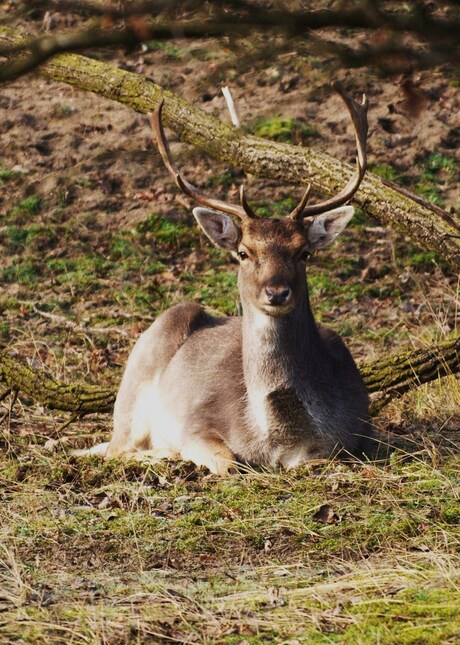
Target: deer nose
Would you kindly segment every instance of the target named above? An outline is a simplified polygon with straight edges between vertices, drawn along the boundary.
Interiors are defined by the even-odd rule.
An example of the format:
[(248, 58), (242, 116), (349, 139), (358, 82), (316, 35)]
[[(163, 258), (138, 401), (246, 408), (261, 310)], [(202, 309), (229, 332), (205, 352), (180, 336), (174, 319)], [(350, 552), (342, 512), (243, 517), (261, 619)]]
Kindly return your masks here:
[(292, 292), (289, 287), (275, 287), (266, 287), (265, 292), (267, 299), (270, 305), (277, 306), (283, 305), (287, 303), (291, 296)]

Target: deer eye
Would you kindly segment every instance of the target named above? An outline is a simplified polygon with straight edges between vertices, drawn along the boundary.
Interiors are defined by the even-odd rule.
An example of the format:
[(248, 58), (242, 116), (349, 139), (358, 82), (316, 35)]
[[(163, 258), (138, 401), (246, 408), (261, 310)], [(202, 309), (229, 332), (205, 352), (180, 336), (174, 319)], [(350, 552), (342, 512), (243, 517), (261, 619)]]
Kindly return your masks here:
[(245, 260), (249, 258), (248, 254), (243, 251), (239, 251), (237, 254), (240, 260)]

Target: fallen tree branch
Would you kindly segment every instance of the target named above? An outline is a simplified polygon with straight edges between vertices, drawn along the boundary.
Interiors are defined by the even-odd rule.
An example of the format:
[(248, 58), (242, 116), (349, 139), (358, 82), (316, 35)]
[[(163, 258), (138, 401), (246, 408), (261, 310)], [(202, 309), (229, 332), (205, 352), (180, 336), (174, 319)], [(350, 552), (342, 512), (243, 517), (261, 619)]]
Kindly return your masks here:
[(385, 359), (379, 359), (370, 363), (364, 362), (358, 366), (369, 393), (381, 393), (371, 405), (371, 413), (375, 414), (387, 404), (396, 398), (414, 388), (442, 377), (460, 372), (460, 335), (453, 338), (433, 345), (429, 348), (405, 351)]
[(27, 365), (12, 357), (0, 353), (0, 382), (5, 386), (7, 390), (18, 391), (23, 398), (29, 399), (50, 409), (74, 413), (81, 417), (87, 414), (111, 411), (115, 400), (115, 393), (113, 389), (81, 383), (73, 384), (66, 384), (56, 379), (43, 370)]
[[(165, 99), (163, 118), (165, 124), (173, 129), (181, 139), (234, 166), (254, 175), (304, 185), (308, 182), (327, 196), (335, 194), (346, 184), (353, 172), (353, 167), (315, 149), (274, 142), (246, 134), (242, 131), (218, 120), (169, 91), (162, 88), (146, 77), (119, 69), (89, 58), (73, 54), (60, 54), (39, 68), (40, 73), (48, 78), (66, 83), (125, 104), (138, 112), (146, 114), (153, 111), (161, 99)], [(456, 226), (452, 225), (448, 217), (441, 217), (436, 207), (432, 208), (387, 185), (382, 179), (368, 172), (353, 202), (381, 222), (401, 232), (428, 249), (433, 250), (454, 269), (460, 270), (460, 235)], [(21, 41), (25, 37), (6, 27), (0, 27), (0, 46)]]
[[(381, 395), (370, 409), (374, 414), (393, 399), (420, 385), (450, 374), (460, 372), (460, 335), (452, 339), (441, 342), (429, 348), (402, 352), (391, 357), (360, 365), (360, 370), (369, 393), (379, 392)], [(71, 412), (77, 419), (89, 414), (111, 412), (115, 400), (116, 390), (82, 383), (66, 384), (54, 378), (44, 371), (24, 364), (15, 358), (0, 353), (0, 383), (4, 385), (7, 391), (19, 391), (19, 395), (52, 409), (60, 411)]]

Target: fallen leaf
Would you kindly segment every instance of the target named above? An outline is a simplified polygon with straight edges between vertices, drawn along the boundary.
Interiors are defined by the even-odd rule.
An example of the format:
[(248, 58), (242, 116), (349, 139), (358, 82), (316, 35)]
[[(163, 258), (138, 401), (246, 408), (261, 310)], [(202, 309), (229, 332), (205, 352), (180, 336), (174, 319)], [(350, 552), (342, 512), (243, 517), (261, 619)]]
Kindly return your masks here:
[(339, 516), (335, 513), (330, 505), (324, 503), (313, 516), (313, 520), (323, 523), (328, 524), (332, 524), (337, 522), (340, 520)]

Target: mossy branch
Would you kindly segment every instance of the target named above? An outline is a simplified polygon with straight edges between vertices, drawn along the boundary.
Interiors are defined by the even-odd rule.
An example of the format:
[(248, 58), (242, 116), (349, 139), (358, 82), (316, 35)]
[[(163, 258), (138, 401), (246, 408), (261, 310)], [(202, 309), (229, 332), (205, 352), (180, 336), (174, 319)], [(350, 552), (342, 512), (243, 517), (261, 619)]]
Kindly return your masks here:
[[(372, 411), (376, 412), (388, 402), (423, 383), (429, 382), (446, 375), (460, 371), (460, 336), (441, 342), (429, 348), (403, 352), (389, 358), (361, 364), (360, 370), (369, 393), (379, 392), (381, 395), (372, 407)], [(54, 410), (69, 412), (80, 417), (88, 414), (110, 412), (114, 403), (116, 392), (109, 388), (81, 383), (69, 385), (55, 379), (43, 370), (26, 365), (14, 358), (0, 352), (0, 384), (4, 385), (6, 391), (19, 391), (19, 395), (32, 400)]]
[[(161, 99), (166, 99), (163, 114), (165, 124), (173, 129), (181, 139), (234, 166), (255, 175), (304, 185), (309, 182), (328, 197), (337, 193), (353, 174), (353, 167), (317, 150), (274, 142), (248, 135), (240, 130), (218, 120), (169, 91), (162, 88), (146, 77), (119, 69), (98, 61), (74, 54), (60, 54), (39, 68), (39, 72), (47, 78), (63, 82), (125, 104), (143, 114), (153, 111)], [(424, 247), (434, 251), (454, 269), (460, 270), (460, 233), (458, 224), (446, 213), (418, 199), (411, 198), (407, 193), (368, 172), (353, 202), (381, 222), (407, 235)], [(8, 27), (0, 27), (0, 46), (22, 42), (25, 37)]]
[(360, 371), (369, 393), (380, 392), (380, 396), (371, 404), (371, 413), (376, 413), (395, 398), (414, 388), (447, 375), (460, 372), (460, 335), (453, 338), (433, 345), (429, 348), (405, 351), (385, 359), (379, 359), (370, 363), (365, 362), (359, 365)]
[(4, 385), (7, 391), (18, 392), (20, 396), (41, 404), (51, 409), (72, 413), (81, 416), (92, 413), (112, 411), (116, 393), (113, 389), (81, 383), (73, 384), (66, 384), (54, 378), (43, 370), (26, 364), (0, 352), (0, 383)]

